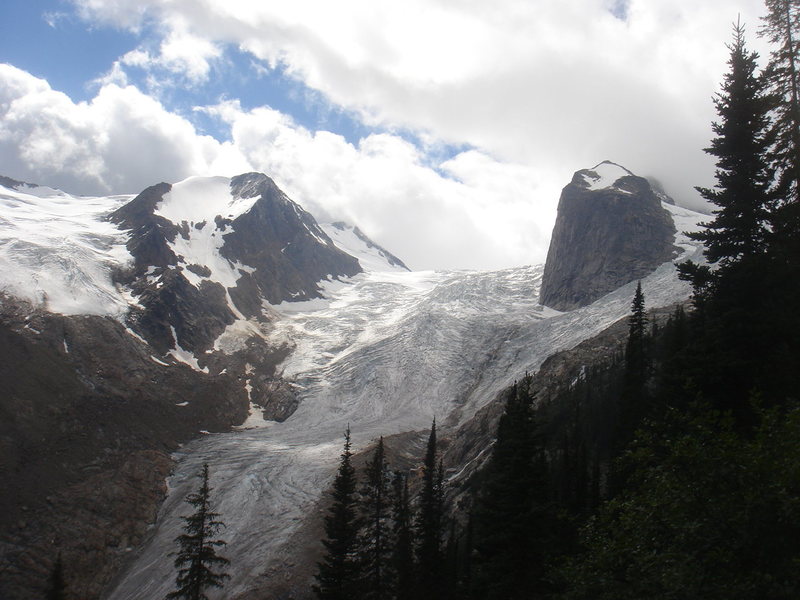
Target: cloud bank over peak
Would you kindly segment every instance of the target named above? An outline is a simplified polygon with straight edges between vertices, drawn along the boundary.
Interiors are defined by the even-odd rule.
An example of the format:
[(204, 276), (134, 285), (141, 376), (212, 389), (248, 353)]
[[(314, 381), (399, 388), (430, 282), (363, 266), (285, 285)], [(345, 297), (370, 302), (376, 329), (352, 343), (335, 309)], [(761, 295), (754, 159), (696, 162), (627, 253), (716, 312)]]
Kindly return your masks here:
[(252, 170), (267, 172), (287, 193), (323, 220), (346, 220), (355, 224), (417, 268), (487, 268), (540, 261), (545, 252), (550, 229), (541, 226), (553, 220), (552, 203), (536, 204), (531, 198), (537, 184), (527, 167), (499, 162), (475, 150), (460, 154), (435, 169), (426, 165), (426, 156), (415, 145), (398, 136), (384, 133), (368, 135), (355, 145), (336, 134), (324, 131), (312, 132), (296, 124), (289, 116), (265, 107), (244, 111), (236, 100), (198, 109), (229, 126), (231, 140), (222, 142), (198, 133), (191, 123), (132, 86), (105, 83), (91, 101), (76, 103), (38, 78), (9, 65), (0, 65), (0, 155), (5, 156), (4, 167), (16, 177), (86, 194), (135, 193), (159, 181), (175, 182), (191, 175), (232, 175)]
[[(0, 65), (0, 156), (9, 176), (52, 184), (77, 193), (134, 193), (158, 181), (176, 181), (191, 175), (229, 175), (255, 169), (271, 175), (293, 198), (323, 218), (351, 221), (415, 268), (491, 268), (543, 261), (560, 189), (576, 171), (610, 158), (640, 175), (657, 177), (678, 202), (695, 208), (704, 206), (693, 187), (713, 185), (713, 160), (702, 152), (711, 136), (712, 98), (726, 69), (730, 24), (739, 12), (754, 33), (763, 8), (761, 0), (559, 0), (486, 2), (441, 0), (344, 0), (334, 3), (317, 0), (278, 3), (241, 0), (69, 0), (87, 28), (114, 28), (135, 40), (94, 77), (90, 95), (79, 102), (52, 88), (48, 82), (12, 65)], [(251, 80), (247, 98), (236, 86), (238, 77)], [(348, 122), (338, 128), (328, 116)], [(752, 34), (751, 48), (762, 43)]]

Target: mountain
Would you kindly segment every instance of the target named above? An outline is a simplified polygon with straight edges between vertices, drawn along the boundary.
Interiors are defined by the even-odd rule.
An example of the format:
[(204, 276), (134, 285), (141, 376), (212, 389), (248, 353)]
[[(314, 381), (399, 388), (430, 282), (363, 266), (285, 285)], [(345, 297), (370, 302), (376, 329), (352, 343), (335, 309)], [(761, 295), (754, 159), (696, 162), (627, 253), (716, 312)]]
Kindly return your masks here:
[[(0, 440), (4, 472), (12, 474), (13, 485), (0, 495), (0, 560), (6, 567), (0, 579), (0, 597), (40, 598), (48, 571), (60, 550), (72, 592), (81, 598), (148, 599), (162, 597), (175, 586), (171, 554), (185, 514), (185, 498), (203, 461), (210, 463), (214, 505), (224, 520), (231, 579), (213, 598), (306, 597), (318, 550), (323, 493), (334, 475), (345, 427), (351, 424), (355, 450), (364, 450), (378, 435), (394, 436), (398, 452), (415, 455), (420, 436), (435, 415), (443, 439), (461, 449), (449, 464), (448, 480), (455, 486), (492, 440), (473, 431), (500, 392), (527, 371), (535, 372), (553, 352), (572, 348), (628, 314), (634, 283), (623, 285), (579, 308), (563, 314), (539, 303), (543, 269), (538, 266), (487, 272), (413, 272), (354, 227), (339, 223), (319, 225), (263, 175), (247, 174), (232, 178), (193, 178), (180, 183), (155, 185), (135, 197), (78, 198), (47, 188), (0, 181), (0, 290), (0, 330), (5, 342), (0, 381), (10, 393), (0, 397)], [(641, 280), (649, 306), (664, 306), (687, 299), (690, 288), (676, 276), (670, 256)], [(679, 232), (694, 228), (701, 216), (675, 206), (662, 205), (675, 224), (671, 242), (683, 252), (673, 260), (698, 259), (702, 248)]]
[(646, 179), (635, 175), (623, 167), (605, 160), (591, 169), (577, 171), (568, 185), (563, 189), (543, 275), (541, 295), (542, 304), (561, 311), (574, 309), (586, 305), (629, 282), (645, 276), (679, 253), (674, 245), (675, 225), (666, 207), (669, 203), (663, 192), (657, 192)]
[[(46, 187), (0, 177), (0, 388), (0, 468), (6, 480), (0, 491), (0, 597), (40, 597), (48, 569), (60, 549), (69, 565), (74, 588), (81, 597), (96, 597), (128, 552), (143, 540), (167, 489), (164, 479), (172, 467), (171, 453), (192, 439), (239, 424), (251, 427), (285, 419), (298, 407), (296, 391), (279, 377), (275, 368), (293, 348), (290, 340), (272, 339), (277, 305), (323, 297), (326, 286), (339, 285), (363, 271), (358, 259), (338, 247), (312, 217), (263, 174), (249, 173), (231, 178), (192, 178), (176, 184), (160, 183), (135, 196), (77, 197)], [(372, 267), (380, 266), (381, 252), (364, 236), (356, 237)]]

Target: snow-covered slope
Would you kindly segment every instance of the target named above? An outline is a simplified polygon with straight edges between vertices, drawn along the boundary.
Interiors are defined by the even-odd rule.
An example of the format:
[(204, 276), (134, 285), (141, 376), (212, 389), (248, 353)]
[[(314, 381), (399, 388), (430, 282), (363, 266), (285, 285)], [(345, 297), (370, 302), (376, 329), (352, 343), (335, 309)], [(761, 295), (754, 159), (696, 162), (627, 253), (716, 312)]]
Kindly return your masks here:
[[(578, 310), (562, 313), (540, 306), (537, 299), (542, 270), (539, 266), (489, 272), (369, 272), (355, 277), (352, 284), (329, 290), (327, 299), (303, 311), (283, 311), (274, 333), (293, 344), (296, 350), (282, 363), (283, 376), (294, 383), (302, 403), (287, 421), (266, 428), (207, 436), (183, 448), (154, 535), (110, 597), (116, 600), (160, 598), (173, 587), (174, 575), (168, 555), (181, 528), (180, 516), (188, 512), (183, 497), (197, 485), (195, 476), (204, 461), (211, 465), (215, 504), (227, 524), (225, 554), (232, 560), (231, 578), (223, 591), (209, 594), (213, 598), (234, 598), (255, 586), (264, 572), (290, 569), (297, 550), (288, 543), (333, 477), (346, 425), (351, 425), (355, 450), (378, 436), (427, 428), (433, 416), (445, 426), (461, 424), (526, 371), (534, 372), (548, 356), (594, 335), (628, 313), (635, 281)], [(641, 282), (649, 307), (662, 306), (688, 298), (688, 285), (678, 280), (673, 263), (668, 261)], [(700, 257), (700, 248), (678, 232), (675, 243), (685, 251), (678, 260)], [(681, 230), (699, 216), (674, 207), (667, 207), (680, 221)]]
[(361, 266), (365, 271), (379, 271), (392, 270), (409, 271), (408, 267), (398, 258), (371, 240), (357, 227), (350, 226), (341, 222), (320, 225), (321, 227), (338, 248), (358, 259)]
[(75, 197), (51, 188), (17, 183), (13, 188), (0, 185), (0, 291), (19, 297), (53, 312), (65, 314), (84, 314), (122, 316), (127, 312), (129, 301), (112, 283), (112, 270), (129, 264), (132, 259), (125, 247), (126, 236), (102, 217), (130, 200), (131, 196), (91, 197)]

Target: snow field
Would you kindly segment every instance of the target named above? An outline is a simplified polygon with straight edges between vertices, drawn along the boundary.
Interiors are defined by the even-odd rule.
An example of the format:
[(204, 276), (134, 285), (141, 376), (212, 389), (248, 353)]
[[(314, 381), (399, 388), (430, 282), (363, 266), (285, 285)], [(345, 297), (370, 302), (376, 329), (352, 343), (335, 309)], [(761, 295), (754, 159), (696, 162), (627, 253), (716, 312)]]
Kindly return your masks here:
[(113, 268), (128, 264), (132, 259), (125, 247), (126, 236), (111, 223), (104, 220), (104, 216), (130, 200), (133, 196), (91, 197), (75, 197), (49, 188), (24, 186), (18, 191), (0, 186), (0, 290), (28, 301), (52, 312), (70, 315), (82, 314), (105, 315), (119, 318), (128, 311), (128, 301), (110, 280)]

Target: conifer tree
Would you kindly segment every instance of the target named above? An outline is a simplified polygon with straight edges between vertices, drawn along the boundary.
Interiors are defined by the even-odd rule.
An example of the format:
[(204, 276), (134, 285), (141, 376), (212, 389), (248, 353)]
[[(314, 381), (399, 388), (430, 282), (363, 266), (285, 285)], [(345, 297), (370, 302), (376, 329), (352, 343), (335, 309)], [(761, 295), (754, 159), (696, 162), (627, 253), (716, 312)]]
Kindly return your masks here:
[(363, 578), (364, 576), (363, 596), (368, 599), (381, 600), (388, 597), (388, 582), (391, 547), (391, 525), (390, 521), (391, 501), (391, 481), (382, 436), (377, 445), (371, 461), (366, 465), (365, 480), (363, 487), (361, 508), (363, 515), (364, 526), (361, 546)]
[(770, 88), (776, 98), (771, 154), (779, 175), (778, 193), (786, 202), (795, 205), (795, 212), (800, 209), (800, 166), (800, 0), (765, 0), (767, 11), (760, 34), (768, 39), (774, 46), (767, 72)]
[(422, 471), (423, 480), (419, 498), (416, 525), (417, 546), (416, 551), (418, 578), (418, 597), (439, 599), (442, 581), (442, 550), (441, 545), (443, 529), (443, 476), (441, 464), (437, 459), (436, 423), (434, 418), (428, 441)]
[(771, 102), (765, 88), (765, 82), (756, 73), (758, 54), (747, 50), (744, 35), (744, 27), (738, 23), (734, 26), (734, 42), (730, 45), (729, 72), (725, 75), (721, 92), (713, 102), (721, 121), (711, 124), (715, 137), (705, 151), (717, 158), (716, 188), (697, 188), (702, 196), (717, 207), (713, 212), (714, 216), (705, 230), (689, 234), (692, 239), (704, 242), (708, 261), (724, 267), (764, 252), (769, 231), (770, 205), (770, 188), (774, 172), (766, 159), (770, 139), (767, 135)]
[(629, 333), (626, 350), (626, 372), (629, 384), (638, 392), (643, 390), (647, 367), (646, 334), (648, 320), (645, 307), (645, 301), (641, 286), (641, 281), (639, 281), (631, 305), (631, 313), (629, 319)]
[(356, 495), (356, 479), (355, 470), (351, 463), (352, 458), (350, 429), (348, 425), (345, 434), (345, 442), (338, 471), (333, 484), (333, 503), (324, 521), (326, 538), (322, 541), (325, 551), (322, 562), (318, 563), (317, 584), (313, 586), (314, 593), (322, 600), (351, 600), (356, 597), (360, 575), (359, 570), (358, 543), (358, 527)]
[(413, 537), (412, 524), (413, 518), (411, 510), (408, 485), (408, 478), (406, 474), (398, 471), (395, 475), (393, 483), (394, 495), (393, 512), (393, 531), (394, 545), (392, 555), (392, 586), (394, 600), (410, 600), (414, 595), (414, 578)]
[(222, 571), (229, 561), (216, 553), (216, 548), (225, 545), (224, 541), (212, 539), (225, 524), (217, 518), (221, 515), (212, 510), (210, 503), (209, 468), (206, 462), (198, 476), (201, 480), (199, 491), (187, 495), (186, 502), (195, 508), (195, 512), (187, 517), (182, 517), (185, 522), (184, 533), (175, 539), (181, 549), (176, 554), (174, 564), (179, 570), (176, 579), (176, 590), (167, 595), (167, 599), (204, 600), (207, 598), (204, 591), (209, 587), (222, 588), (224, 581), (230, 577)]
[(475, 598), (494, 600), (526, 599), (538, 597), (542, 593), (543, 553), (553, 548), (548, 533), (553, 518), (548, 511), (547, 488), (547, 469), (541, 447), (537, 444), (533, 408), (533, 399), (529, 391), (530, 377), (526, 376), (522, 381), (514, 384), (507, 397), (505, 411), (499, 422), (496, 439), (480, 490), (474, 516), (474, 542), (476, 551), (473, 593)]

